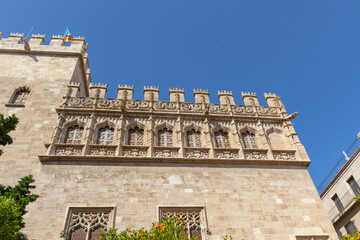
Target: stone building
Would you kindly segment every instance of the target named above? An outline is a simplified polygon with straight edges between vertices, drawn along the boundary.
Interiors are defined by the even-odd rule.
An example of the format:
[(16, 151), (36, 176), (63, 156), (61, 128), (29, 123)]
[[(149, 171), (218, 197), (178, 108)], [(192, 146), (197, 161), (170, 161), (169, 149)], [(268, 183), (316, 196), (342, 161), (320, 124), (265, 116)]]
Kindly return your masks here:
[(296, 114), (288, 114), (280, 98), (274, 94), (264, 94), (268, 106), (260, 106), (256, 94), (248, 92), (241, 92), (244, 105), (236, 105), (231, 91), (217, 91), (220, 103), (210, 103), (208, 90), (193, 90), (195, 102), (184, 102), (185, 89), (169, 88), (170, 101), (160, 101), (158, 87), (143, 87), (144, 100), (132, 100), (133, 86), (119, 85), (117, 99), (106, 99), (107, 84), (92, 84), (85, 38), (74, 37), (71, 46), (63, 46), (63, 36), (53, 36), (49, 45), (43, 44), (46, 35), (33, 35), (27, 43), (24, 34), (16, 33), (0, 39), (0, 112), (6, 115), (15, 114), (21, 119), (17, 129), (12, 134), (15, 143), (3, 148), (4, 152), (0, 159), (0, 183), (13, 186), (20, 177), (33, 173), (40, 198), (28, 207), (29, 213), (25, 216), (26, 228), (22, 231), (31, 239), (95, 239), (101, 231), (110, 227), (122, 229), (148, 227), (165, 216), (182, 216), (188, 224), (189, 235), (198, 236), (202, 239), (221, 239), (226, 235), (232, 235), (234, 239), (281, 240), (314, 240), (337, 239), (337, 235), (321, 202), (307, 170), (310, 160), (291, 123)]
[(320, 197), (339, 236), (347, 234), (351, 234), (356, 230), (360, 230), (360, 203), (355, 201), (354, 197), (360, 193), (360, 132), (342, 158), (340, 158), (333, 169), (325, 179), (320, 187), (322, 192)]

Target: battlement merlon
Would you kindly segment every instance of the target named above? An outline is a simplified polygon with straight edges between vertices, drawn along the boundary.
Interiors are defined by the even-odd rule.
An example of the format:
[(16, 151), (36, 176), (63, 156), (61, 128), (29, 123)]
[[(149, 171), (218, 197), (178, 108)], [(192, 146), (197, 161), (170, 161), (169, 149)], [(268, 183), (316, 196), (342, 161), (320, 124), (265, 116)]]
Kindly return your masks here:
[(229, 103), (231, 105), (235, 105), (233, 93), (232, 95), (232, 91), (219, 91), (218, 89), (217, 94), (218, 92), (218, 97), (220, 101), (220, 104), (227, 104)]
[(210, 95), (208, 91), (209, 90), (197, 89), (193, 89), (194, 96), (195, 100), (195, 103), (202, 103), (204, 101), (206, 103), (210, 103), (209, 97)]
[(132, 100), (132, 96), (134, 92), (134, 86), (126, 85), (118, 85), (117, 92), (117, 99), (128, 100)]
[(33, 45), (42, 45), (44, 43), (46, 36), (45, 34), (32, 34), (32, 36), (30, 38), (29, 42), (30, 46)]
[(79, 92), (80, 92), (80, 83), (70, 82), (68, 85), (69, 93), (69, 97), (77, 97)]
[(144, 100), (151, 101), (158, 101), (159, 99), (159, 87), (151, 86), (144, 86), (143, 95), (144, 93)]
[(169, 88), (169, 94), (171, 103), (172, 102), (185, 102), (185, 93), (184, 88)]
[(245, 105), (248, 106), (259, 106), (259, 103), (255, 92), (241, 92), (242, 98), (244, 102)]
[(97, 98), (105, 98), (105, 95), (107, 91), (108, 84), (104, 84), (98, 83), (99, 84), (91, 83), (90, 83), (89, 87), (90, 93), (90, 97)]
[(280, 101), (280, 96), (278, 96), (274, 93), (264, 93), (265, 100), (267, 101), (269, 107), (279, 107), (277, 108), (283, 107), (285, 110), (285, 108), (281, 100)]

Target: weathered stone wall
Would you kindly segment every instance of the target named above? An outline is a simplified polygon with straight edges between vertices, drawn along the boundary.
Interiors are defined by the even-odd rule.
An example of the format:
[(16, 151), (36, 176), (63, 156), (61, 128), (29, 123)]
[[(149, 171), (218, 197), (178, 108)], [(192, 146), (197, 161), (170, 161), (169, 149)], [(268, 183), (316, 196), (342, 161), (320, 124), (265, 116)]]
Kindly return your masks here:
[(157, 221), (157, 206), (205, 206), (208, 226), (214, 238), (230, 234), (236, 239), (264, 239), (268, 240), (295, 239), (293, 234), (307, 234), (312, 235), (326, 233), (331, 233), (332, 239), (336, 239), (336, 235), (317, 194), (307, 170), (299, 167), (239, 166), (222, 165), (218, 166), (209, 165), (125, 164), (72, 164), (58, 163), (54, 162), (45, 164), (42, 168), (37, 184), (41, 188), (40, 193), (41, 197), (30, 208), (26, 231), (32, 237), (38, 239), (55, 239), (63, 228), (67, 207), (77, 207), (116, 206), (116, 228), (124, 229), (128, 227), (133, 228), (150, 227), (152, 222)]

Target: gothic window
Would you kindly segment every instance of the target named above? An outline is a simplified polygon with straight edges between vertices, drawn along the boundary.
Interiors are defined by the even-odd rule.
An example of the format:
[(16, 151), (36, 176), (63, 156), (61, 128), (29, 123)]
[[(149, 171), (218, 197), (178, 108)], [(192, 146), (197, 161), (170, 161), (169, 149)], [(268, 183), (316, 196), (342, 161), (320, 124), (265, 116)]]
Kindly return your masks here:
[(76, 126), (68, 128), (66, 133), (65, 140), (65, 141), (63, 142), (72, 144), (77, 143), (75, 144), (81, 143), (82, 136), (84, 129), (83, 127), (79, 127), (77, 124)]
[(202, 211), (204, 209), (197, 207), (189, 207), (179, 208), (174, 207), (170, 208), (160, 208), (160, 221), (162, 221), (165, 217), (169, 217), (170, 218), (175, 216), (176, 217), (181, 218), (184, 223), (186, 223), (185, 230), (185, 234), (187, 234), (189, 239), (192, 238), (196, 238), (196, 237), (200, 240), (202, 239), (202, 226), (205, 226), (205, 220), (204, 222)]
[(144, 145), (143, 142), (144, 130), (139, 128), (140, 127), (136, 127), (134, 128), (129, 130), (128, 143), (128, 145), (134, 145), (138, 146), (140, 145)]
[(101, 128), (99, 129), (98, 134), (97, 140), (97, 144), (105, 145), (109, 145), (113, 144), (114, 129), (109, 127), (110, 126), (105, 126), (107, 127)]
[(23, 87), (16, 89), (9, 102), (9, 104), (18, 105), (23, 105), (26, 97), (30, 92), (30, 89), (27, 87)]
[(159, 146), (164, 147), (174, 146), (173, 145), (172, 131), (167, 129), (167, 128), (162, 129), (164, 130), (159, 130), (158, 133), (158, 140)]
[(255, 136), (255, 134), (249, 132), (249, 131), (245, 131), (247, 132), (241, 133), (245, 148), (258, 148)]
[(201, 147), (201, 134), (200, 132), (193, 129), (192, 130), (187, 132), (187, 146), (190, 147)]
[(112, 216), (113, 208), (82, 208), (74, 209), (70, 208), (66, 224), (64, 231), (59, 236), (68, 240), (97, 240), (100, 236), (102, 231), (107, 231), (110, 226)]
[(228, 133), (221, 130), (214, 133), (216, 145), (217, 148), (230, 148), (229, 138)]

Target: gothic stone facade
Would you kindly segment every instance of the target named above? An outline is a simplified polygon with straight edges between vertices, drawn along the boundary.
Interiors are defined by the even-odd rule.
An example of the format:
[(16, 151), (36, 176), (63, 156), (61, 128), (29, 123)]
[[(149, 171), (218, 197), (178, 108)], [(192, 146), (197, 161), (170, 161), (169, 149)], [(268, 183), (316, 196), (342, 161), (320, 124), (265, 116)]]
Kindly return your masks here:
[(30, 239), (95, 239), (101, 230), (113, 227), (121, 229), (147, 227), (165, 216), (182, 216), (188, 224), (189, 235), (198, 236), (202, 239), (220, 239), (228, 233), (236, 239), (289, 240), (308, 239), (321, 240), (338, 238), (320, 200), (307, 170), (310, 160), (290, 121), (296, 114), (288, 115), (279, 97), (274, 94), (265, 94), (268, 106), (260, 106), (254, 93), (242, 92), (243, 105), (235, 105), (232, 92), (218, 91), (220, 104), (209, 103), (209, 93), (204, 90), (194, 90), (195, 103), (185, 102), (183, 89), (170, 88), (170, 101), (160, 101), (158, 87), (144, 87), (144, 100), (132, 100), (133, 86), (119, 85), (117, 99), (106, 99), (107, 84), (92, 84), (86, 51), (88, 46), (83, 38), (76, 36), (70, 46), (63, 46), (63, 36), (53, 36), (49, 45), (43, 45), (45, 35), (32, 35), (28, 43), (22, 34), (12, 34), (0, 40), (0, 112), (6, 115), (15, 114), (20, 118), (20, 123), (13, 133), (14, 143), (3, 148), (4, 152), (0, 162), (0, 183), (13, 186), (19, 178), (32, 173), (36, 180), (36, 192), (41, 196), (36, 202), (29, 205), (24, 232)]

